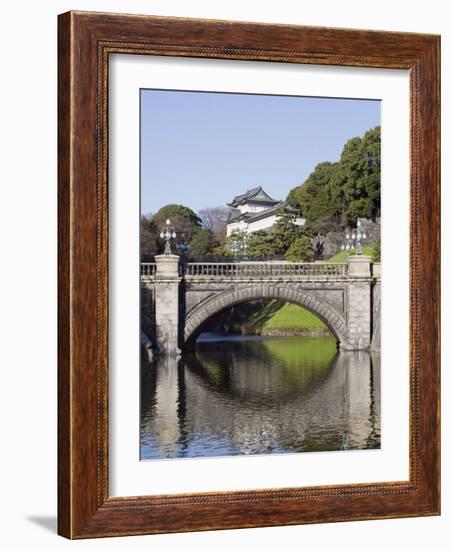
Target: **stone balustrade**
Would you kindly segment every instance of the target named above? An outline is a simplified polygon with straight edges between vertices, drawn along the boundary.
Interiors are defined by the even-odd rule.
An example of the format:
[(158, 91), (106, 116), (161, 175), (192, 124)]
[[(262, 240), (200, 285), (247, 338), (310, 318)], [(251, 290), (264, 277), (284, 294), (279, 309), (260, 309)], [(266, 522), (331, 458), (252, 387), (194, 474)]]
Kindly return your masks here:
[(141, 265), (141, 276), (144, 277), (151, 277), (151, 278), (155, 277), (156, 271), (156, 263), (146, 262), (142, 262)]
[[(272, 261), (266, 262), (256, 262), (238, 262), (222, 263), (218, 262), (206, 263), (192, 263), (180, 264), (179, 269), (180, 275), (185, 278), (199, 277), (246, 278), (289, 277), (317, 276), (324, 277), (332, 276), (339, 277), (343, 277), (347, 276), (348, 266), (344, 263), (296, 263)], [(154, 278), (156, 274), (156, 263), (141, 263), (141, 276), (147, 278)]]

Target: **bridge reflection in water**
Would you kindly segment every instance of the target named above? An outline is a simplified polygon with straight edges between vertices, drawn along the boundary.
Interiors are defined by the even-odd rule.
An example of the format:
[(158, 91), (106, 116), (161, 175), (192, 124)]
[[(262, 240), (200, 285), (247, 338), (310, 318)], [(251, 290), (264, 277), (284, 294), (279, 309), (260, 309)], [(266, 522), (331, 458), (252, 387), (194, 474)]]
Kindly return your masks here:
[(142, 360), (141, 431), (141, 459), (194, 457), (362, 449), (380, 448), (380, 374), (379, 355), (364, 351), (352, 352), (337, 352), (335, 338), (290, 337), (286, 338), (230, 337), (213, 338), (207, 336), (198, 343), (195, 354), (184, 356), (160, 356), (150, 363)]

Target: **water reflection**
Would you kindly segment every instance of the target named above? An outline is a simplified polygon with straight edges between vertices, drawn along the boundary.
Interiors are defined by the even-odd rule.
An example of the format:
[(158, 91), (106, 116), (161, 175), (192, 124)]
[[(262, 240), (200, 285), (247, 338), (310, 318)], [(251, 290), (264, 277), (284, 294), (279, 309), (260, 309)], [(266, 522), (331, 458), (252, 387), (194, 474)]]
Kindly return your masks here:
[(161, 356), (150, 363), (142, 360), (141, 431), (141, 459), (233, 455), (380, 448), (379, 356), (365, 352), (337, 352), (334, 338), (291, 337), (287, 338), (233, 337), (217, 339), (210, 337), (199, 343), (195, 354), (181, 357)]

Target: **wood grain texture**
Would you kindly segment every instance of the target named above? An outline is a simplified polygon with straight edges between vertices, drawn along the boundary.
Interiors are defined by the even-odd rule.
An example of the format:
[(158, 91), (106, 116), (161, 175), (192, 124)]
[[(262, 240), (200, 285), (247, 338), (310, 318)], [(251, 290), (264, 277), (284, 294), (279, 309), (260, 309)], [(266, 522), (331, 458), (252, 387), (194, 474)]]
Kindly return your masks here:
[[(59, 532), (71, 533), (70, 514), (64, 513), (71, 508), (71, 469), (70, 450), (71, 428), (70, 393), (70, 355), (71, 351), (70, 340), (70, 224), (70, 192), (69, 187), (71, 178), (70, 171), (70, 133), (71, 129), (70, 120), (71, 105), (70, 60), (69, 56), (70, 48), (70, 34), (61, 32), (58, 36), (58, 46), (59, 50), (58, 63), (58, 119), (60, 123), (58, 127), (58, 516)], [(66, 14), (60, 18), (60, 25), (67, 25), (70, 15)]]
[[(59, 282), (59, 534), (70, 538), (234, 528), (439, 514), (439, 266), (439, 202), (439, 37), (419, 34), (352, 30), (96, 13), (70, 12), (59, 16)], [(144, 497), (108, 497), (108, 104), (108, 56), (112, 53), (183, 56), (282, 62), (409, 69), (411, 92), (410, 361), (410, 480), (405, 482), (183, 495)]]

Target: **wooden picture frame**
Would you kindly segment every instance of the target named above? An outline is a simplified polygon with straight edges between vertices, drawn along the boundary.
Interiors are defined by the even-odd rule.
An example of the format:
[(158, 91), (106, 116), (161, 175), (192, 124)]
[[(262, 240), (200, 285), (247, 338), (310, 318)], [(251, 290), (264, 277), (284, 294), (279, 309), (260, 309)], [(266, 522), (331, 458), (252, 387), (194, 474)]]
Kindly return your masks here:
[[(440, 257), (440, 179), (439, 108), (440, 38), (434, 35), (279, 25), (81, 12), (69, 12), (59, 16), (58, 175), (59, 242), (58, 393), (58, 456), (58, 533), (69, 538), (80, 538), (387, 518), (436, 515), (440, 513), (440, 375), (439, 371)], [(410, 73), (411, 140), (410, 224), (410, 481), (141, 497), (110, 497), (108, 489), (108, 60), (111, 53), (199, 57), (362, 67), (407, 69)]]

